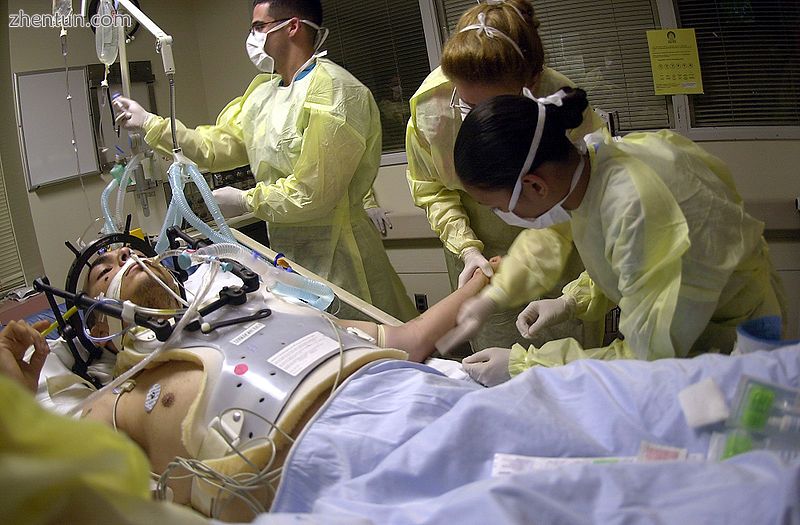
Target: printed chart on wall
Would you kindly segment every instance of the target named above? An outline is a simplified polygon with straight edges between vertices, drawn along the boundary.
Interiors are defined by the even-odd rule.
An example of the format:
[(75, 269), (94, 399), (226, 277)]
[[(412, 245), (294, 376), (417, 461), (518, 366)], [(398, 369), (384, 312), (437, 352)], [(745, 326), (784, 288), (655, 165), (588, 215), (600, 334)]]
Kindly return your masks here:
[(647, 30), (647, 36), (653, 77), (656, 95), (693, 94), (703, 94), (703, 89), (701, 71), (694, 29), (668, 29), (664, 30)]

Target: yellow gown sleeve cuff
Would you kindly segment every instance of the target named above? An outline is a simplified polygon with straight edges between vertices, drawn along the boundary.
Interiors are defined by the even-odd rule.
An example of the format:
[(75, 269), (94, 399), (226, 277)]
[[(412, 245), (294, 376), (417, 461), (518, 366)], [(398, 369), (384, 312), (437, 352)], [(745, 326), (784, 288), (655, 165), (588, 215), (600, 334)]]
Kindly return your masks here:
[(379, 207), (373, 188), (369, 188), (371, 189), (365, 195), (363, 199), (363, 207), (365, 210)]
[(519, 344), (514, 344), (509, 361), (509, 371), (512, 377), (534, 366), (552, 367), (561, 366), (573, 361), (589, 357), (578, 342), (573, 337), (547, 342), (540, 349), (531, 344), (527, 350)]
[(511, 349), (509, 360), (509, 371), (511, 378), (530, 368), (527, 361), (527, 354), (528, 352), (525, 348), (518, 344), (514, 344)]
[[(167, 147), (162, 143), (165, 131), (169, 130), (169, 121), (155, 114), (151, 114), (145, 121), (143, 129), (145, 133), (144, 139), (151, 147), (156, 148), (167, 149)], [(170, 140), (169, 149), (171, 149), (171, 138)]]
[(632, 359), (633, 355), (625, 341), (616, 340), (606, 347), (583, 349), (579, 342), (572, 338), (568, 338), (546, 342), (540, 349), (532, 345), (527, 350), (517, 343), (512, 347), (509, 362), (509, 372), (512, 377), (534, 366), (541, 366), (550, 367), (561, 366), (582, 359), (612, 360), (621, 359)]
[[(243, 200), (248, 212), (253, 212), (254, 208), (254, 195), (256, 191), (256, 188), (251, 188), (244, 193)], [(261, 184), (263, 183), (258, 183)]]

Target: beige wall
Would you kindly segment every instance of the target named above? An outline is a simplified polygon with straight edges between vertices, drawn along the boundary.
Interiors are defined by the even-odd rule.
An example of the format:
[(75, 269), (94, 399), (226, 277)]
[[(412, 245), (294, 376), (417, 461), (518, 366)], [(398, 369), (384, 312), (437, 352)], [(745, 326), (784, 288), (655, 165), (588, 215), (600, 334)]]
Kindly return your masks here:
[(725, 161), (730, 166), (738, 189), (744, 200), (746, 209), (754, 216), (765, 222), (772, 260), (783, 282), (788, 304), (788, 338), (800, 338), (800, 214), (795, 206), (795, 199), (800, 197), (800, 140), (779, 141), (752, 141), (702, 142), (702, 146)]
[(198, 43), (198, 48), (204, 79), (203, 87), (208, 109), (207, 122), (214, 122), (222, 109), (233, 99), (242, 95), (251, 81), (258, 72), (250, 61), (245, 51), (245, 42), (252, 17), (251, 0), (218, 1), (204, 0), (195, 4), (194, 19)]
[(800, 215), (795, 208), (794, 203), (795, 198), (800, 197), (800, 140), (784, 140), (780, 141), (747, 141), (701, 142), (701, 146), (722, 159), (730, 166), (738, 189), (749, 211), (767, 224), (767, 229), (791, 229), (800, 230)]

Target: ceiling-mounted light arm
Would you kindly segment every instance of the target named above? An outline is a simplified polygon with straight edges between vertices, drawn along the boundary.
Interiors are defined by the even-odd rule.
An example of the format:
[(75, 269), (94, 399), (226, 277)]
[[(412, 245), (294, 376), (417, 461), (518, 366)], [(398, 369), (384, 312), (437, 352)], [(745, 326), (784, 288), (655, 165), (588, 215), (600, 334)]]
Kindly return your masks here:
[[(167, 34), (138, 8), (138, 7), (129, 0), (115, 0), (122, 7), (157, 39), (156, 50), (161, 54), (165, 72), (168, 76), (175, 74), (175, 66), (172, 49), (173, 38)], [(119, 44), (124, 46), (124, 41)]]

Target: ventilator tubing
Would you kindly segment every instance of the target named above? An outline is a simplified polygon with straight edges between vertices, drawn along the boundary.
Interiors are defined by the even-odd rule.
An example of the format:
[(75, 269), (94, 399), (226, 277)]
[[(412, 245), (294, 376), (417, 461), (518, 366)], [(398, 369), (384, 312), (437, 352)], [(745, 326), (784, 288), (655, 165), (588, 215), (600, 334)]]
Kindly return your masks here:
[(117, 218), (112, 216), (109, 204), (109, 199), (110, 195), (118, 186), (119, 182), (116, 178), (112, 178), (103, 191), (101, 195), (101, 205), (104, 218), (104, 225), (102, 230), (103, 234), (109, 234), (117, 232), (118, 224), (115, 220)]
[[(101, 205), (105, 221), (103, 229), (103, 233), (108, 234), (121, 231), (123, 222), (122, 218), (124, 210), (124, 202), (126, 193), (126, 189), (132, 177), (134, 172), (139, 166), (144, 158), (144, 154), (140, 153), (131, 158), (126, 167), (120, 180), (113, 178), (104, 189), (101, 195)], [(115, 187), (117, 189), (116, 206), (113, 216), (109, 203), (111, 194)]]
[[(207, 183), (195, 164), (189, 164), (178, 162), (174, 162), (168, 171), (170, 184), (172, 191), (172, 198), (155, 249), (158, 254), (164, 252), (168, 247), (167, 229), (172, 226), (179, 226), (184, 218), (202, 235), (216, 243), (235, 243), (233, 236), (223, 217)], [(200, 192), (207, 207), (213, 217), (219, 231), (213, 229), (199, 218), (192, 210), (186, 199), (184, 192), (185, 184), (189, 177), (194, 182)]]
[(144, 159), (144, 153), (138, 153), (132, 157), (126, 166), (118, 186), (116, 204), (116, 215), (120, 229), (122, 226), (122, 217), (124, 213), (124, 201), (126, 194), (126, 190), (132, 178), (134, 173), (139, 167)]
[(237, 244), (225, 243), (211, 245), (192, 252), (184, 252), (185, 256), (179, 257), (179, 263), (182, 268), (188, 263), (192, 265), (204, 262), (209, 258), (227, 258), (235, 260), (259, 274), (269, 290), (279, 295), (298, 299), (321, 311), (329, 307), (335, 297), (332, 290), (324, 284), (295, 273), (276, 268), (267, 261), (256, 252), (245, 248)]

